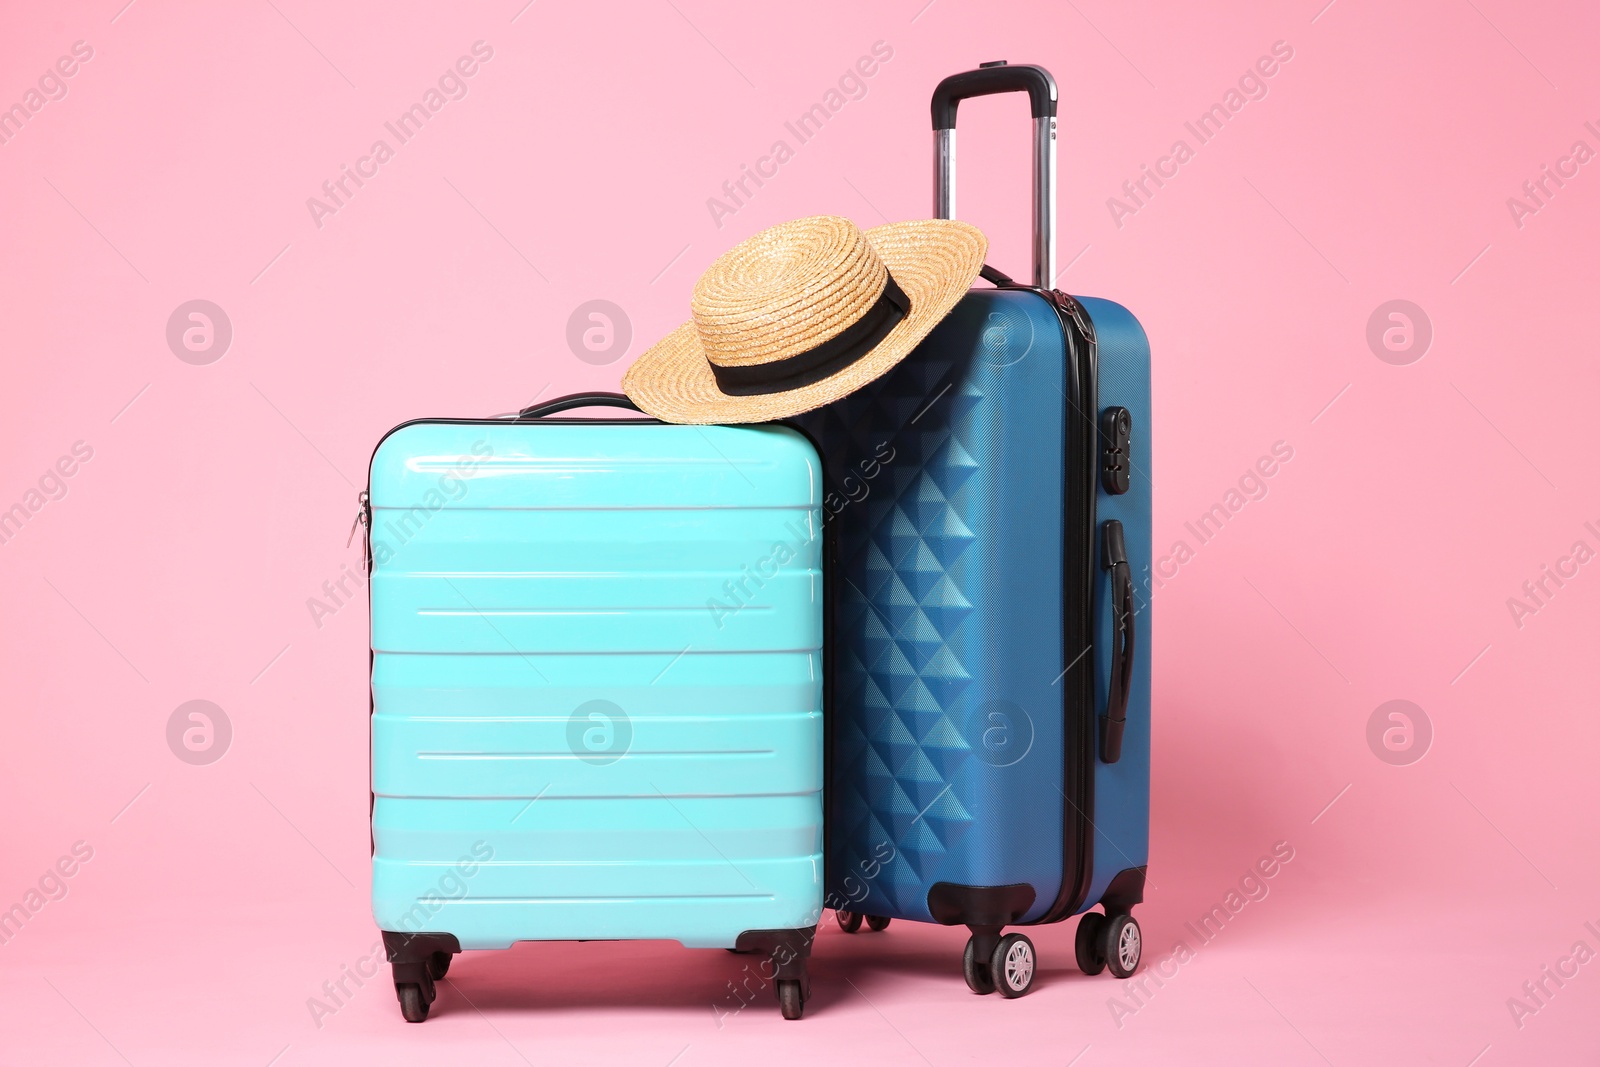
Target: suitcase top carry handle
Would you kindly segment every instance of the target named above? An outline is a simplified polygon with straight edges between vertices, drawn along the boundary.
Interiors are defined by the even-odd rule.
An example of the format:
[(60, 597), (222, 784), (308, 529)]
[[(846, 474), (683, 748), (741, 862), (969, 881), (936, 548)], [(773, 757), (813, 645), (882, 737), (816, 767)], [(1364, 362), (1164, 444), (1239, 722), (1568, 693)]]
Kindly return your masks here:
[(955, 181), (956, 155), (955, 121), (959, 102), (964, 98), (1010, 92), (1028, 92), (1034, 128), (1032, 177), (1033, 261), (1033, 286), (1044, 290), (1053, 286), (1055, 275), (1056, 126), (1057, 90), (1053, 78), (1043, 67), (1028, 65), (1011, 66), (1001, 61), (943, 79), (934, 91), (931, 107), (934, 133), (934, 217), (954, 219), (956, 208)]
[(572, 394), (533, 405), (523, 409), (516, 416), (517, 420), (542, 418), (568, 410), (590, 407), (615, 407), (638, 412), (640, 409), (624, 394), (608, 392), (593, 392)]

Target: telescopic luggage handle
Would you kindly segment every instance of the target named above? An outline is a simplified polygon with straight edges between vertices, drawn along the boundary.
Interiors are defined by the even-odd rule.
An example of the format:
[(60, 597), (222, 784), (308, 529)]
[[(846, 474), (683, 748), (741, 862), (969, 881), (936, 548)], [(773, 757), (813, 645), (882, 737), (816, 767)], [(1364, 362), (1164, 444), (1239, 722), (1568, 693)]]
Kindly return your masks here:
[(608, 406), (637, 411), (641, 410), (624, 394), (608, 392), (592, 392), (567, 395), (524, 408), (517, 415), (517, 420), (542, 418), (564, 411), (578, 408)]
[(933, 94), (931, 108), (934, 133), (934, 216), (948, 220), (955, 217), (956, 117), (959, 102), (965, 98), (1011, 92), (1028, 92), (1034, 126), (1032, 180), (1033, 262), (1033, 287), (1050, 289), (1055, 278), (1056, 246), (1055, 236), (1057, 87), (1048, 70), (1034, 65), (1011, 66), (1000, 60), (941, 80)]

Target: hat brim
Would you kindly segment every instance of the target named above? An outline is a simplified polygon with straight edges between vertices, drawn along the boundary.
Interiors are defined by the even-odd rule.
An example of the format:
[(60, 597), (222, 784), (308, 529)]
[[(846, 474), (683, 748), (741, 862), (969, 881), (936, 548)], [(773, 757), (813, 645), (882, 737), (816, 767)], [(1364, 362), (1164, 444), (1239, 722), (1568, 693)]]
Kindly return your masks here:
[(885, 374), (907, 356), (954, 307), (981, 272), (988, 241), (976, 227), (961, 221), (932, 219), (889, 224), (864, 231), (865, 236), (910, 301), (910, 313), (869, 352), (831, 377), (793, 390), (737, 397), (720, 391), (693, 322), (686, 323), (639, 356), (623, 377), (622, 390), (645, 412), (663, 421), (682, 424), (734, 424), (764, 422), (791, 417), (843, 398)]

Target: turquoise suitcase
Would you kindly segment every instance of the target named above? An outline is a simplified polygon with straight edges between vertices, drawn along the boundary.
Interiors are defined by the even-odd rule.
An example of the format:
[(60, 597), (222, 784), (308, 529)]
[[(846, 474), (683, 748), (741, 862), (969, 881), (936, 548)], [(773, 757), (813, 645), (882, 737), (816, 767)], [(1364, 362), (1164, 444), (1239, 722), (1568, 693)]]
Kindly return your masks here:
[(617, 394), (585, 394), (531, 408), (510, 419), (421, 419), (391, 429), (375, 449), (358, 521), (365, 528), (371, 609), (372, 901), (406, 1020), (423, 1021), (454, 953), (526, 941), (656, 939), (765, 955), (750, 972), (773, 986), (785, 1017), (799, 1018), (807, 994), (806, 961), (822, 906), (823, 612), (821, 465), (811, 441), (792, 427), (680, 427), (642, 418), (552, 418), (571, 409), (632, 405)]

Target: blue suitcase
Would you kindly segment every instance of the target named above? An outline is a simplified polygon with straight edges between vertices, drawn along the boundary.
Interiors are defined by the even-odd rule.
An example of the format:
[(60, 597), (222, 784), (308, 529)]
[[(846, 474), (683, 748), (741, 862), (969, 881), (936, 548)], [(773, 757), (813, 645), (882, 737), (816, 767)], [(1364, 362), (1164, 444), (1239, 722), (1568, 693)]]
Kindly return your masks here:
[(1028, 286), (984, 268), (996, 288), (974, 288), (905, 362), (869, 387), (800, 421), (819, 440), (829, 473), (827, 507), (834, 558), (828, 902), (847, 931), (897, 918), (970, 927), (963, 972), (974, 992), (1022, 996), (1036, 968), (1029, 938), (1002, 928), (1056, 922), (1087, 911), (1077, 930), (1077, 959), (1084, 971), (1130, 976), (1140, 961), (1140, 931), (1129, 911), (1142, 900), (1148, 847), (1150, 612), (1136, 601), (1133, 572), (1151, 561), (1149, 348), (1140, 324), (1119, 304), (1054, 291), (1055, 83), (1043, 68), (994, 64), (941, 81), (933, 97), (936, 215), (954, 218), (955, 114), (964, 97), (1026, 90), (1034, 119), (1034, 277)]
[(370, 576), (373, 906), (406, 1020), (422, 1022), (454, 953), (533, 940), (663, 939), (766, 955), (746, 966), (745, 987), (772, 984), (785, 1017), (799, 1018), (807, 992), (806, 961), (822, 906), (823, 618), (820, 463), (811, 441), (790, 427), (679, 427), (636, 418), (550, 418), (573, 407), (633, 406), (617, 394), (586, 394), (528, 409), (514, 419), (410, 421), (390, 431), (376, 447), (358, 521), (366, 527)]

